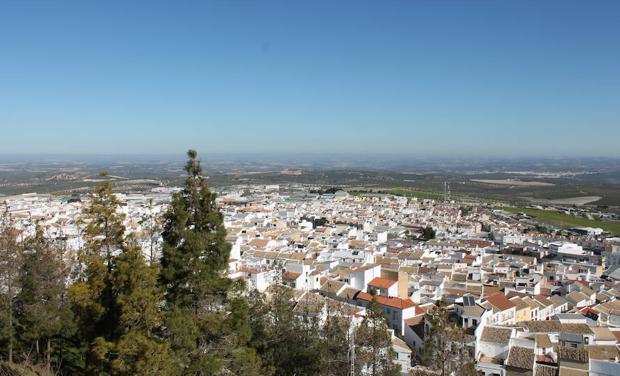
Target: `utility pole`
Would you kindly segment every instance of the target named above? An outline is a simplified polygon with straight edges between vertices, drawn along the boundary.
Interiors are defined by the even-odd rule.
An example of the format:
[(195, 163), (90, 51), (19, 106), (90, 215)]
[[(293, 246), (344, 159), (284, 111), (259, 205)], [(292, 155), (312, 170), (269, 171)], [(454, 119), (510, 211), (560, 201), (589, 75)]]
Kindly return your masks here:
[(349, 349), (350, 355), (350, 376), (355, 376), (355, 328), (353, 323), (352, 322), (351, 328), (350, 341), (349, 345), (350, 351)]

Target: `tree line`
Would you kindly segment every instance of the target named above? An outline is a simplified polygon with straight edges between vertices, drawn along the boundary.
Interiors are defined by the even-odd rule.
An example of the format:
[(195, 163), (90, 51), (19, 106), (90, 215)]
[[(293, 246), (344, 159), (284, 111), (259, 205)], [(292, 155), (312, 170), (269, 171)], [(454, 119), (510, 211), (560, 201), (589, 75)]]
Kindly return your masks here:
[(291, 289), (275, 285), (269, 295), (246, 291), (242, 282), (227, 277), (230, 250), (222, 215), (215, 204), (215, 194), (210, 191), (195, 151), (190, 150), (185, 168), (187, 175), (183, 188), (172, 195), (171, 202), (161, 221), (161, 257), (153, 257), (153, 239), (158, 237), (149, 220), (150, 249), (142, 249), (137, 235), (127, 231), (118, 199), (109, 180), (103, 181), (94, 189), (80, 219), (84, 244), (71, 258), (59, 244), (48, 238), (38, 226), (34, 235), (26, 238), (15, 227), (7, 207), (0, 216), (0, 374), (21, 375), (347, 375), (398, 375), (401, 369), (393, 363), (394, 354), (386, 321), (377, 302), (368, 305), (366, 316), (355, 326), (349, 317), (329, 308), (322, 319), (314, 312), (296, 310)]

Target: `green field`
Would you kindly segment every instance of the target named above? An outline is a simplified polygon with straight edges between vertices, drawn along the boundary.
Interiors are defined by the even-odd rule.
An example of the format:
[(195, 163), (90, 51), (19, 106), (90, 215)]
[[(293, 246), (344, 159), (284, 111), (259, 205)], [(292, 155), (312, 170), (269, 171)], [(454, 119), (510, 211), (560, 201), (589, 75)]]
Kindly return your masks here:
[(563, 227), (590, 227), (601, 228), (616, 235), (620, 235), (620, 223), (614, 222), (596, 220), (592, 220), (585, 218), (568, 215), (555, 211), (543, 210), (527, 208), (512, 207), (502, 208), (502, 209), (512, 213), (524, 213), (540, 222)]

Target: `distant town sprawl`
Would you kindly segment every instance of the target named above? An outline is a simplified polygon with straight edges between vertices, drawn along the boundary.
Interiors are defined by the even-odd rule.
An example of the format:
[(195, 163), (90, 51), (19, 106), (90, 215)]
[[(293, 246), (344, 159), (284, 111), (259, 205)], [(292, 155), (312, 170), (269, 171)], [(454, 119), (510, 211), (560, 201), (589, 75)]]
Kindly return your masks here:
[[(446, 309), (449, 319), (465, 333), (457, 339), (447, 336), (462, 356), (453, 360), (471, 359), (477, 371), (487, 375), (527, 374), (534, 375), (620, 375), (620, 238), (600, 228), (578, 227), (566, 230), (539, 224), (519, 210), (506, 211), (483, 205), (446, 200), (370, 193), (323, 192), (307, 185), (245, 185), (222, 188), (216, 201), (224, 216), (228, 242), (232, 245), (227, 274), (231, 279), (244, 280), (246, 291), (269, 292), (276, 284), (293, 288), (297, 313), (312, 308), (318, 317), (324, 317), (331, 308), (358, 322), (367, 314), (366, 306), (377, 301), (389, 325), (396, 362), (403, 372), (434, 374), (425, 358), (426, 347), (431, 346), (437, 308)], [(22, 238), (33, 236), (37, 226), (64, 251), (66, 260), (73, 260), (84, 243), (80, 214), (89, 196), (63, 196), (25, 194), (2, 198)], [(159, 258), (161, 242), (159, 225), (175, 188), (160, 188), (143, 193), (118, 194), (127, 231), (135, 234), (148, 261)]]

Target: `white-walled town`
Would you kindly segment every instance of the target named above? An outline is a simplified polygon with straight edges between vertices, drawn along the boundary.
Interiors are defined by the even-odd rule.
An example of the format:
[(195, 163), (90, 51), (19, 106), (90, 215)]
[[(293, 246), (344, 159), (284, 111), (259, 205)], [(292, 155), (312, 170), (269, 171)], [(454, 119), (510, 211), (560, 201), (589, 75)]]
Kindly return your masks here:
[[(476, 370), (482, 375), (592, 375), (620, 375), (620, 238), (596, 228), (580, 228), (554, 233), (543, 231), (523, 214), (508, 213), (501, 208), (456, 200), (425, 199), (373, 193), (321, 192), (319, 186), (291, 185), (243, 185), (219, 189), (216, 202), (223, 214), (228, 242), (232, 245), (228, 265), (228, 278), (244, 281), (245, 289), (268, 293), (276, 285), (287, 286), (294, 290), (295, 311), (323, 320), (330, 310), (358, 324), (364, 318), (368, 304), (375, 299), (388, 321), (396, 362), (404, 374), (415, 373), (430, 330), (430, 314), (441, 301), (466, 333), (458, 345), (475, 363)], [(38, 194), (24, 194), (2, 197), (5, 209), (10, 215), (21, 238), (33, 236), (36, 226), (64, 252), (63, 259), (73, 263), (85, 242), (80, 213), (89, 200), (89, 195), (57, 196)], [(118, 193), (126, 229), (136, 235), (147, 260), (159, 259), (161, 240), (157, 227), (175, 189), (157, 188), (145, 193)]]

